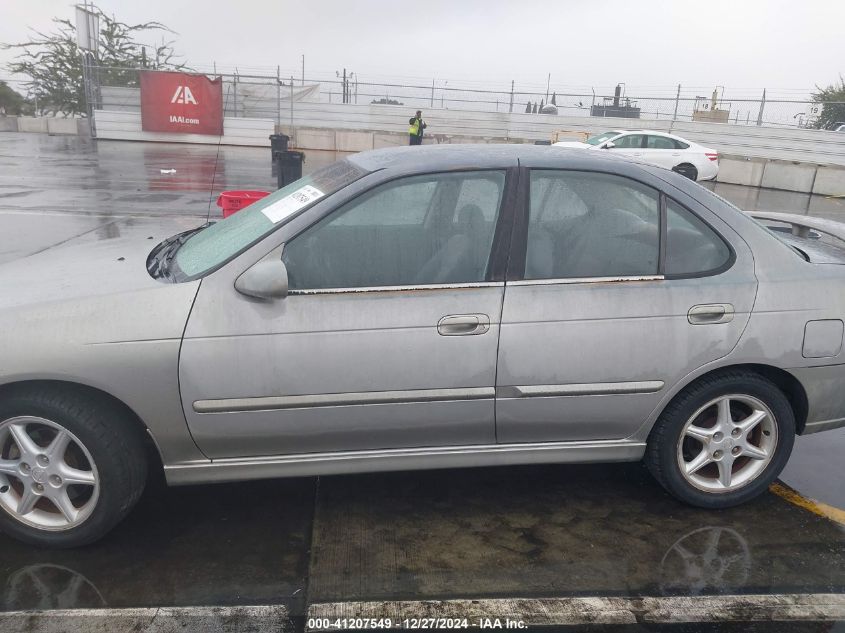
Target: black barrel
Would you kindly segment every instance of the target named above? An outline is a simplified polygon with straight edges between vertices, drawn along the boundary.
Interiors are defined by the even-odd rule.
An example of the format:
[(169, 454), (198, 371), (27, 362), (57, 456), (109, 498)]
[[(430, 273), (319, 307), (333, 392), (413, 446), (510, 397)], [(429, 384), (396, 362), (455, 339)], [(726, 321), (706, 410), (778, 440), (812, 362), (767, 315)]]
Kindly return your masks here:
[(302, 176), (302, 167), (304, 160), (304, 153), (296, 151), (284, 151), (279, 153), (275, 161), (278, 188), (281, 188), (301, 178)]
[(271, 134), (269, 137), (271, 144), (271, 152), (274, 158), (276, 154), (287, 151), (288, 147), (289, 137), (283, 134)]

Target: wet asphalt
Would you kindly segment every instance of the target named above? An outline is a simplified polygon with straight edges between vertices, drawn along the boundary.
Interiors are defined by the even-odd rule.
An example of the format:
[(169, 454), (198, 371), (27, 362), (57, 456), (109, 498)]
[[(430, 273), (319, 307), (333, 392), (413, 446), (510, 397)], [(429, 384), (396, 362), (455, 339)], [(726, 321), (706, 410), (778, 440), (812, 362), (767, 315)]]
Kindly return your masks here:
[[(309, 602), (497, 597), (682, 595), (845, 592), (845, 526), (771, 493), (742, 507), (716, 512), (685, 507), (667, 496), (638, 463), (477, 469), (295, 479), (170, 489), (156, 477), (131, 515), (100, 543), (77, 550), (55, 552), (26, 547), (0, 535), (0, 610), (157, 606), (280, 604), (301, 616)], [(154, 228), (176, 232), (220, 216), (215, 195), (226, 189), (274, 189), (268, 149), (102, 141), (5, 132), (0, 135), (0, 262), (16, 259), (70, 241), (101, 240)], [(800, 439), (781, 480), (805, 496), (845, 510), (845, 490), (841, 487), (845, 429)], [(845, 200), (716, 184), (715, 191), (743, 208), (806, 213), (845, 220)], [(763, 624), (734, 629), (746, 631), (843, 631), (839, 624), (810, 622), (769, 629)], [(582, 628), (577, 630), (650, 631), (707, 630), (680, 626)], [(308, 152), (305, 172), (339, 158), (335, 152)]]

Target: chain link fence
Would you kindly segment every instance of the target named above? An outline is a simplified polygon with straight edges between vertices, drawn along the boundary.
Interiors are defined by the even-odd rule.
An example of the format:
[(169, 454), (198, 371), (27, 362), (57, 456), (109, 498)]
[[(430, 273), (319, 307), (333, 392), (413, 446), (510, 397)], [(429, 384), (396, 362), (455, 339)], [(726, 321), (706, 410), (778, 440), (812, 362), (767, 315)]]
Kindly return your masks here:
[[(285, 76), (281, 71), (221, 72), (210, 69), (209, 75), (222, 77), (225, 116), (271, 119), (283, 124), (291, 117), (298, 101), (333, 103), (402, 105), (412, 111), (418, 109), (460, 110), (482, 112), (549, 114), (574, 117), (607, 117), (655, 120), (714, 122), (733, 125), (797, 128), (814, 128), (823, 108), (806, 93), (790, 96), (763, 90), (756, 97), (752, 91), (679, 86), (661, 88), (613, 87), (569, 87), (550, 84), (542, 87), (514, 82), (500, 88), (471, 86), (469, 82), (435, 79), (430, 82), (366, 81), (358, 74)], [(108, 68), (93, 66), (88, 74), (92, 85), (85, 92), (94, 102), (95, 109), (114, 110), (136, 110), (140, 108), (138, 73), (121, 72), (117, 81)], [(16, 91), (26, 94), (32, 85), (21, 79), (4, 80)], [(39, 105), (34, 103), (34, 111), (39, 112)]]

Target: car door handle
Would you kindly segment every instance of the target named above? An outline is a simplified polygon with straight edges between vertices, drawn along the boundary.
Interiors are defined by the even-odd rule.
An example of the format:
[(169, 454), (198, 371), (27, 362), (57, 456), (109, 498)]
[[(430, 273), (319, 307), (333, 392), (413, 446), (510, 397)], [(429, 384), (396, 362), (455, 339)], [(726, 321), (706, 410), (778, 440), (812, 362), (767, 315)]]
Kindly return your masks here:
[(439, 334), (444, 336), (475, 335), (486, 333), (490, 327), (490, 321), (489, 316), (482, 314), (468, 314), (466, 315), (448, 315), (443, 317), (438, 321), (437, 328)]
[(728, 323), (734, 318), (734, 307), (730, 304), (704, 304), (693, 306), (688, 312), (688, 319), (689, 323), (694, 325)]

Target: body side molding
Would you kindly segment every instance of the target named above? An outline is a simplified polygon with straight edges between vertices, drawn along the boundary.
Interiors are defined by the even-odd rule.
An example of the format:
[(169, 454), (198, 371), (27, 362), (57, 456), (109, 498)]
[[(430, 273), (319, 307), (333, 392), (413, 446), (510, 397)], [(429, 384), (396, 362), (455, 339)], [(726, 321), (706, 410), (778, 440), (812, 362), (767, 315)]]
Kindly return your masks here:
[(621, 462), (640, 460), (645, 452), (646, 443), (628, 440), (608, 440), (604, 441), (586, 441), (433, 447), (327, 453), (315, 453), (279, 456), (225, 459), (165, 465), (165, 474), (170, 485), (191, 484), (271, 478), (411, 470), (552, 463)]

